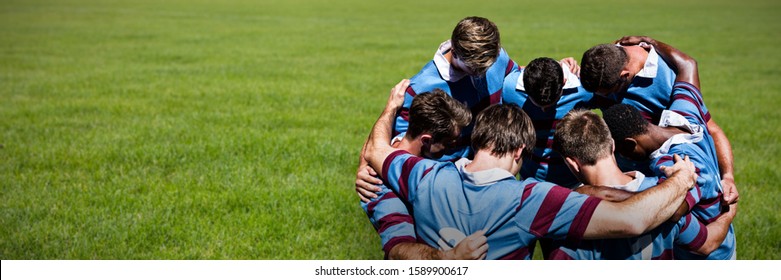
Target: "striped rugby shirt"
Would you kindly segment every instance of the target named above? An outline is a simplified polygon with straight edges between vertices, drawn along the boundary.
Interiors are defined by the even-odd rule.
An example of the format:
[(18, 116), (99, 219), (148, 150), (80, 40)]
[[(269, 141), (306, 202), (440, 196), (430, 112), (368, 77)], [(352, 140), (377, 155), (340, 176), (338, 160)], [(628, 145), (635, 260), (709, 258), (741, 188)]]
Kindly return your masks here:
[[(684, 82), (677, 82), (674, 86), (672, 97), (672, 103), (667, 110), (662, 113), (659, 126), (666, 127), (679, 127), (690, 132), (676, 135), (667, 140), (661, 148), (651, 154), (651, 169), (659, 176), (663, 174), (659, 167), (673, 165), (673, 154), (688, 155), (695, 165), (698, 176), (697, 185), (687, 194), (686, 201), (692, 214), (705, 224), (709, 224), (721, 215), (721, 203), (722, 195), (720, 171), (714, 141), (707, 128), (707, 123), (710, 118), (710, 114), (702, 100), (702, 94), (694, 85)], [(733, 257), (735, 249), (735, 239), (733, 227), (731, 226), (723, 244), (715, 251), (709, 255), (706, 259), (729, 259)], [(689, 254), (681, 250), (681, 258), (688, 258), (701, 259), (701, 256)]]
[[(585, 240), (577, 244), (558, 241), (553, 243), (555, 248), (545, 259), (570, 260), (659, 260), (674, 259), (674, 249), (676, 245), (685, 250), (695, 250), (700, 248), (706, 240), (708, 234), (707, 227), (691, 214), (688, 214), (675, 223), (667, 221), (649, 232), (637, 237), (611, 239)], [(626, 173), (636, 178), (626, 186), (635, 186), (630, 188), (618, 187), (633, 192), (647, 189), (657, 185), (660, 180), (656, 177), (647, 177), (639, 172)]]
[[(491, 105), (501, 103), (503, 84), (506, 76), (514, 71), (518, 71), (518, 67), (509, 57), (505, 50), (501, 49), (498, 57), (485, 74), (479, 77), (472, 77), (454, 69), (444, 55), (451, 51), (451, 44), (449, 40), (441, 44), (433, 59), (424, 66), (422, 70), (410, 79), (410, 84), (406, 91), (402, 107), (395, 120), (393, 131), (394, 137), (402, 137), (409, 127), (409, 109), (415, 96), (439, 88), (457, 100), (466, 104), (474, 116), (481, 111)], [(460, 146), (455, 148), (438, 160), (455, 160), (468, 155), (470, 151), (468, 141), (471, 134), (472, 124), (461, 131)]]
[(573, 189), (580, 184), (565, 164), (563, 159), (552, 147), (556, 124), (570, 111), (578, 108), (591, 109), (596, 108), (596, 101), (605, 99), (600, 97), (595, 98), (594, 94), (587, 91), (581, 86), (579, 78), (570, 72), (569, 68), (563, 67), (567, 81), (563, 88), (562, 96), (557, 102), (554, 109), (543, 111), (531, 102), (523, 84), (523, 70), (516, 72), (510, 73), (506, 79), (502, 93), (502, 103), (518, 105), (525, 111), (532, 121), (536, 132), (536, 142), (531, 159), (524, 161), (520, 173), (522, 178), (534, 178), (538, 180), (550, 182)]
[(419, 240), (435, 248), (446, 249), (452, 248), (465, 237), (479, 230), (485, 230), (490, 248), (486, 259), (531, 259), (536, 241), (541, 238), (564, 239), (576, 242), (582, 238), (594, 211), (601, 200), (573, 192), (568, 189), (545, 182), (530, 179), (519, 181), (510, 173), (501, 169), (494, 169), (472, 173), (465, 171), (463, 167), (468, 160), (463, 159), (456, 163), (435, 161), (413, 156), (404, 151), (395, 151), (385, 160), (382, 171), (385, 184), (393, 190), (401, 200), (408, 202), (414, 210), (415, 229)]

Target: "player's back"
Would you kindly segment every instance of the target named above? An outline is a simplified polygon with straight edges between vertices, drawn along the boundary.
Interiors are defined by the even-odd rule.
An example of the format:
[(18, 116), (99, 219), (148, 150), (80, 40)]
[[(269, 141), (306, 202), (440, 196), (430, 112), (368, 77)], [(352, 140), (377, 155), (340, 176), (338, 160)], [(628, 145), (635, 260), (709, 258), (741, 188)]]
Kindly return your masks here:
[[(453, 247), (466, 236), (480, 230), (485, 230), (488, 239), (489, 249), (487, 259), (525, 259), (530, 257), (530, 246), (533, 252), (534, 239), (528, 238), (520, 238), (525, 235), (520, 232), (515, 224), (515, 217), (519, 212), (520, 201), (524, 182), (517, 181), (513, 176), (486, 186), (478, 186), (466, 183), (462, 181), (458, 183), (448, 179), (432, 181), (426, 188), (420, 187), (413, 206), (418, 236), (431, 246), (442, 248)], [(453, 168), (438, 170), (437, 178), (461, 178), (457, 169)]]
[[(418, 236), (429, 245), (443, 249), (452, 247), (463, 238), (479, 230), (485, 230), (488, 241), (489, 249), (487, 255), (487, 259), (531, 259), (537, 239), (542, 238), (580, 240), (588, 224), (588, 219), (575, 217), (591, 216), (599, 203), (599, 199), (576, 193), (570, 190), (553, 184), (532, 179), (517, 181), (513, 175), (506, 171), (498, 168), (471, 173), (464, 170), (462, 159), (454, 165), (430, 171), (429, 181), (419, 187), (413, 204), (414, 214)], [(454, 178), (461, 181), (455, 183)]]

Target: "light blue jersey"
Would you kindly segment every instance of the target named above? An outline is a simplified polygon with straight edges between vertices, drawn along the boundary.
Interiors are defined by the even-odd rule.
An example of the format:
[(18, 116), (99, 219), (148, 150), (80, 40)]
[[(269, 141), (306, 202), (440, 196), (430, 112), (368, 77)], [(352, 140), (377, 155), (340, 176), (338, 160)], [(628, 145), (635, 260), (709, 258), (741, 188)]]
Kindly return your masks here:
[[(707, 227), (692, 215), (688, 214), (675, 223), (671, 222), (664, 223), (649, 232), (637, 237), (629, 238), (604, 239), (594, 240), (585, 240), (577, 244), (561, 242), (554, 242), (554, 249), (544, 258), (562, 260), (663, 260), (674, 259), (674, 248), (678, 247), (687, 250), (693, 251), (700, 248), (708, 237)], [(657, 185), (661, 181), (656, 177), (645, 177), (641, 173), (635, 172), (636, 179), (631, 184), (639, 184), (636, 191), (641, 191)]]
[(417, 242), (417, 236), (415, 232), (414, 222), (408, 206), (401, 200), (388, 188), (384, 185), (380, 185), (381, 191), (377, 193), (378, 197), (371, 199), (368, 203), (360, 202), (362, 208), (367, 215), (370, 221), (379, 235), (381, 240), (381, 245), (387, 259), (392, 248), (399, 243), (408, 242)]
[[(694, 164), (698, 175), (697, 184), (687, 195), (686, 201), (692, 214), (705, 224), (709, 224), (721, 215), (721, 203), (722, 195), (720, 172), (714, 141), (707, 128), (706, 122), (710, 119), (710, 115), (702, 100), (702, 96), (699, 90), (693, 85), (683, 82), (677, 82), (674, 87), (671, 104), (668, 111), (663, 112), (659, 125), (665, 127), (679, 127), (690, 132), (676, 135), (672, 137), (658, 150), (651, 154), (651, 169), (658, 174), (662, 174), (660, 167), (673, 165), (673, 155), (688, 155)], [(709, 255), (707, 259), (731, 259), (735, 250), (735, 239), (733, 227), (731, 226), (723, 244), (715, 251)], [(698, 259), (702, 257), (682, 252), (681, 257)]]
[[(438, 89), (442, 90), (457, 100), (466, 104), (475, 116), (481, 111), (491, 105), (501, 103), (503, 84), (506, 76), (514, 71), (518, 71), (518, 67), (510, 58), (504, 49), (501, 49), (496, 61), (489, 68), (485, 74), (479, 77), (474, 77), (455, 71), (443, 55), (452, 50), (447, 40), (440, 48), (434, 59), (425, 65), (421, 71), (410, 79), (410, 85), (406, 91), (402, 108), (396, 118), (394, 126), (394, 138), (407, 132), (409, 124), (409, 110), (413, 99), (416, 95)], [(461, 137), (459, 141), (460, 145), (438, 160), (456, 160), (469, 154), (469, 139), (471, 135), (472, 125), (462, 130)]]
[(510, 73), (505, 80), (504, 88), (502, 92), (502, 103), (518, 105), (525, 111), (532, 121), (536, 132), (536, 143), (531, 160), (524, 160), (520, 173), (522, 178), (534, 178), (541, 181), (546, 181), (570, 188), (574, 188), (580, 184), (568, 168), (560, 154), (552, 149), (556, 124), (570, 111), (577, 108), (590, 109), (596, 108), (596, 104), (592, 104), (593, 94), (587, 91), (581, 86), (577, 76), (571, 74), (567, 76), (567, 82), (564, 87), (562, 95), (556, 104), (554, 108), (544, 111), (530, 101), (522, 83), (523, 77), (523, 68), (521, 71)]
[(633, 79), (626, 92), (612, 96), (616, 101), (636, 107), (646, 119), (655, 123), (658, 121), (662, 111), (668, 108), (671, 103), (671, 96), (673, 85), (675, 82), (676, 74), (666, 61), (659, 56), (655, 49), (652, 49), (644, 65), (644, 67)]
[[(410, 85), (406, 92), (403, 107), (397, 116), (394, 125), (394, 136), (402, 136), (408, 129), (409, 108), (413, 99), (417, 94), (431, 91), (435, 89), (441, 89), (456, 99), (467, 104), (472, 111), (473, 115), (492, 104), (501, 103), (501, 90), (505, 76), (511, 72), (518, 71), (517, 66), (509, 57), (503, 48), (497, 59), (483, 76), (476, 78), (465, 75), (454, 70), (443, 56), (451, 51), (450, 42), (446, 41), (440, 47), (432, 60), (424, 66), (422, 70), (412, 78)], [(389, 189), (383, 185), (377, 197), (368, 203), (361, 202), (361, 206), (380, 236), (383, 250), (387, 256), (391, 248), (401, 242), (415, 242), (417, 238), (410, 209)], [(471, 126), (463, 130), (459, 141), (462, 145), (454, 149), (440, 159), (444, 161), (451, 161), (468, 155), (469, 151), (468, 145), (471, 132)]]
[[(651, 49), (641, 71), (635, 75), (626, 91), (610, 95), (608, 98), (618, 103), (622, 103), (630, 105), (638, 109), (643, 117), (651, 123), (657, 123), (660, 117), (662, 111), (666, 109), (671, 103), (671, 98), (672, 88), (676, 78), (676, 74), (666, 61), (659, 56), (655, 49)], [(616, 157), (618, 165), (622, 171), (638, 170), (652, 177), (652, 172), (648, 169), (648, 165), (647, 161), (640, 161), (640, 162), (625, 158), (617, 154)], [(610, 105), (606, 104), (600, 108), (604, 109)]]
[(455, 163), (434, 161), (413, 156), (403, 151), (393, 152), (385, 161), (382, 170), (382, 177), (390, 188), (403, 200), (409, 202), (414, 210), (415, 225), (419, 240), (433, 247), (443, 249), (452, 248), (465, 237), (479, 230), (485, 230), (489, 247), (486, 259), (531, 259), (536, 241), (541, 238), (562, 239), (577, 243), (582, 237), (594, 211), (601, 200), (573, 192), (568, 189), (532, 179), (517, 181), (512, 174), (502, 169), (494, 169), (472, 173), (466, 172)]

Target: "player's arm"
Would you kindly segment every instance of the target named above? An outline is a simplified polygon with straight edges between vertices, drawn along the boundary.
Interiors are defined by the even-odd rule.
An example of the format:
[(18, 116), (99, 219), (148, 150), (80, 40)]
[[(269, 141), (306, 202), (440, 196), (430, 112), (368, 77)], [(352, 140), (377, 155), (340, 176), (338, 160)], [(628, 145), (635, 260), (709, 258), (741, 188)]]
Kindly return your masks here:
[[(739, 194), (736, 187), (734, 179), (734, 159), (730, 142), (725, 133), (717, 123), (710, 116), (703, 116), (706, 120), (706, 125), (708, 130), (713, 138), (720, 170), (721, 178), (721, 183), (723, 190), (723, 201), (730, 204), (738, 202)], [(666, 44), (647, 37), (632, 36), (622, 38), (619, 42), (628, 44), (633, 43), (646, 42), (654, 46), (662, 57), (673, 64), (677, 71), (675, 82), (683, 82), (688, 83), (700, 90), (700, 84), (697, 61), (682, 52)]]
[(623, 201), (629, 198), (634, 195), (634, 193), (627, 191), (604, 186), (597, 186), (585, 185), (575, 189), (576, 192), (599, 198), (606, 201), (618, 202)]
[(391, 249), (389, 253), (389, 259), (402, 260), (476, 260), (485, 258), (488, 248), (487, 239), (483, 231), (479, 231), (468, 236), (457, 244), (453, 249), (445, 250), (439, 250), (425, 244), (408, 242), (398, 244)]
[(716, 220), (707, 225), (707, 238), (704, 244), (698, 249), (694, 251), (695, 254), (708, 255), (719, 247), (724, 241), (729, 231), (729, 228), (737, 212), (737, 203), (729, 205), (729, 211), (724, 213)]
[(385, 159), (395, 150), (390, 144), (393, 123), (395, 119), (396, 113), (401, 106), (404, 99), (405, 92), (410, 80), (404, 79), (395, 86), (391, 91), (388, 101), (384, 110), (374, 126), (365, 146), (363, 157), (374, 170), (381, 170)]
[(589, 239), (602, 238), (627, 237), (636, 236), (656, 227), (671, 217), (683, 200), (685, 194), (697, 180), (694, 171), (694, 166), (687, 156), (683, 161), (679, 156), (675, 155), (676, 164), (671, 167), (664, 168), (665, 172), (669, 174), (668, 179), (657, 186), (639, 193), (622, 202), (602, 201), (596, 208), (584, 233), (583, 238)]
[(734, 179), (733, 155), (730, 141), (729, 140), (723, 130), (717, 124), (712, 118), (707, 121), (707, 128), (713, 138), (718, 162), (721, 175), (721, 183), (723, 191), (723, 199), (725, 203), (730, 204), (736, 203), (739, 199), (739, 194)]
[(653, 46), (657, 52), (665, 61), (669, 62), (674, 69), (676, 69), (676, 81), (684, 81), (696, 86), (698, 89), (700, 86), (699, 77), (697, 71), (697, 63), (695, 59), (675, 48), (665, 43), (646, 36), (627, 36), (618, 40), (617, 43), (624, 45), (639, 45), (649, 49), (651, 48), (647, 46)]
[[(369, 139), (367, 139), (362, 148), (359, 160), (358, 168), (356, 174), (355, 189), (362, 202), (368, 202), (369, 200), (377, 197), (376, 192), (380, 191), (379, 185), (383, 183), (377, 176), (378, 174), (376, 169), (372, 168), (368, 163), (365, 156), (366, 148), (369, 143)], [(409, 106), (413, 97), (404, 90), (408, 90), (409, 82), (410, 80), (404, 80), (395, 86), (393, 90), (400, 90), (403, 97), (403, 102), (400, 109), (396, 111), (401, 113), (396, 115), (395, 119), (391, 126), (395, 125), (395, 129), (403, 134), (406, 130), (408, 126), (408, 122), (405, 116)], [(405, 81), (407, 82), (402, 86), (401, 84)]]
[(366, 151), (366, 147), (368, 143), (368, 138), (362, 148), (359, 161), (358, 168), (356, 173), (355, 190), (362, 202), (368, 202), (372, 199), (377, 198), (376, 192), (380, 192), (380, 187), (377, 186), (383, 183), (377, 176), (377, 172), (371, 167), (365, 159), (364, 155)]

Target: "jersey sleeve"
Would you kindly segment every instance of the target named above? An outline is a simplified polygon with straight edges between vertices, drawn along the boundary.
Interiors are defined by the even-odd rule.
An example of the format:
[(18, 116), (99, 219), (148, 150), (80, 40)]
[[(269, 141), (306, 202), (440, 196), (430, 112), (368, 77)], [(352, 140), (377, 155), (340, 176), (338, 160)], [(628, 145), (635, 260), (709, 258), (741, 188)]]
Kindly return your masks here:
[(576, 243), (581, 240), (596, 208), (601, 201), (600, 199), (577, 193), (566, 188), (543, 182), (526, 184), (521, 198), (519, 207), (523, 214), (516, 216), (518, 227), (540, 238), (565, 239), (569, 242)]
[(414, 156), (403, 150), (397, 150), (389, 155), (384, 161), (381, 173), (384, 184), (388, 186), (393, 192), (397, 194), (398, 198), (409, 203), (413, 202), (419, 184), (423, 178), (435, 165), (439, 164), (439, 162)]
[(405, 92), (404, 100), (401, 108), (397, 114), (394, 124), (393, 131), (393, 136), (396, 137), (405, 134), (408, 129), (409, 125), (409, 110), (411, 106), (412, 101), (416, 95), (416, 93), (410, 85)]
[(704, 245), (705, 241), (707, 240), (708, 234), (707, 226), (704, 224), (690, 213), (680, 219), (678, 223), (680, 230), (676, 239), (675, 240), (675, 244), (688, 251), (695, 251)]
[(699, 89), (693, 85), (685, 82), (676, 82), (673, 87), (672, 100), (668, 109), (682, 115), (694, 123), (705, 125), (711, 118), (710, 114), (704, 103), (702, 95)]
[(384, 185), (380, 185), (381, 190), (377, 193), (378, 197), (372, 199), (367, 203), (361, 202), (362, 207), (381, 239), (382, 248), (385, 253), (385, 258), (387, 259), (391, 248), (400, 243), (409, 242), (416, 242), (417, 238), (414, 226), (414, 220), (405, 204), (397, 196), (397, 195)]
[[(698, 161), (698, 157), (691, 157), (691, 159), (695, 165), (695, 172), (697, 175), (697, 184), (686, 194), (685, 203), (687, 204), (689, 213), (693, 209), (696, 204), (700, 202), (702, 192), (701, 187), (704, 183), (705, 178), (700, 175), (700, 169)], [(666, 154), (651, 161), (651, 168), (655, 175), (659, 177), (659, 184), (666, 179), (664, 172), (661, 169), (662, 166), (671, 167), (674, 165), (674, 154), (684, 155), (688, 153), (676, 149), (672, 149), (670, 154)]]

